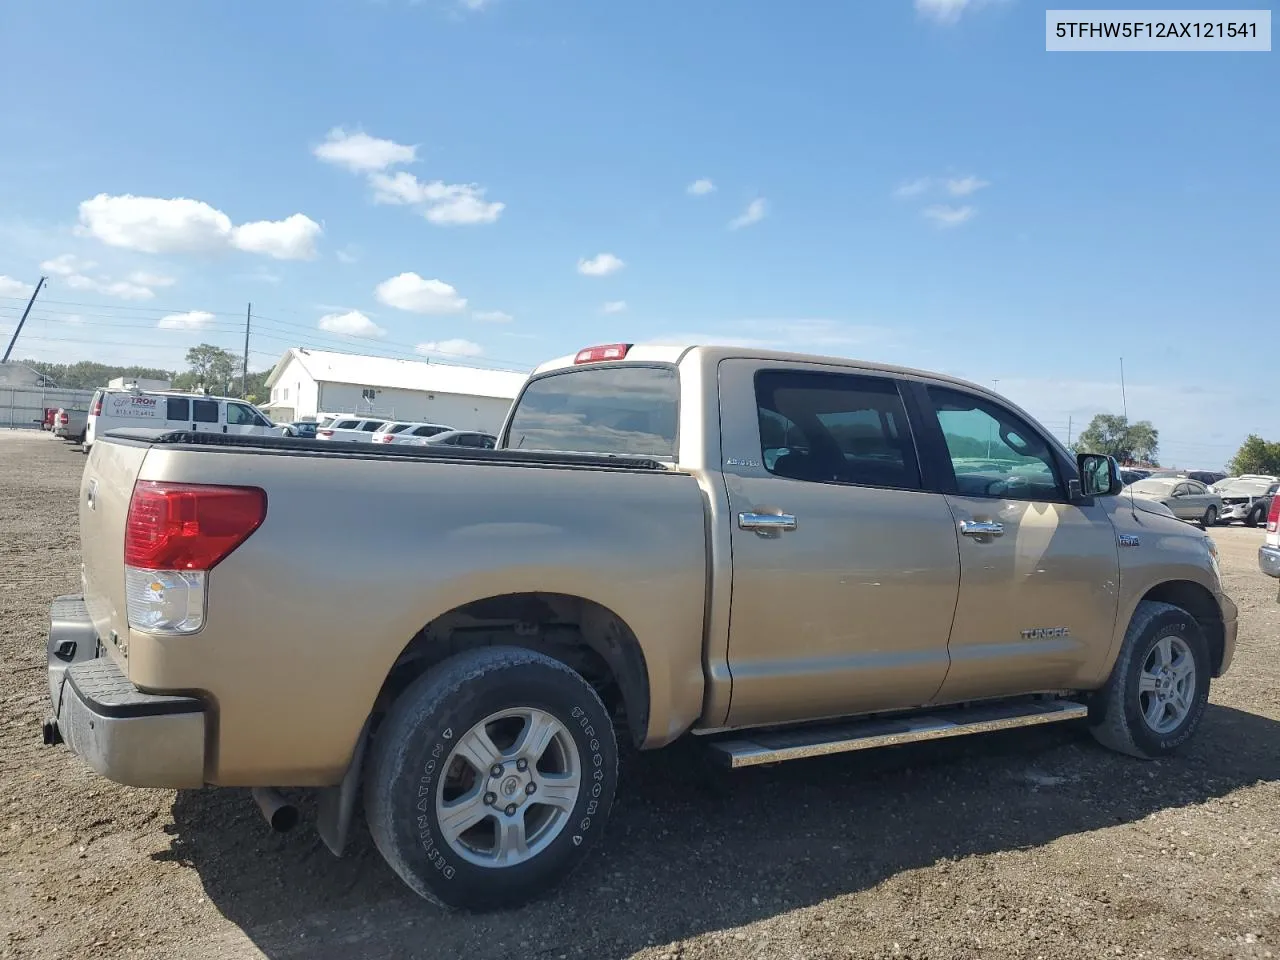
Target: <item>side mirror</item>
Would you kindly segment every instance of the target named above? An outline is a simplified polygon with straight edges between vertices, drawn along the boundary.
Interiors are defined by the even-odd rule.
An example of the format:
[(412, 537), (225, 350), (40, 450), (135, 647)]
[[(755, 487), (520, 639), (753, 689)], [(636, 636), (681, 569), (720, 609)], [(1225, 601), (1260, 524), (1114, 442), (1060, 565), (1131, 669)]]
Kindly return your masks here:
[(1121, 492), (1124, 486), (1118, 463), (1114, 457), (1097, 454), (1078, 454), (1077, 461), (1081, 496), (1087, 498), (1099, 496), (1115, 495)]

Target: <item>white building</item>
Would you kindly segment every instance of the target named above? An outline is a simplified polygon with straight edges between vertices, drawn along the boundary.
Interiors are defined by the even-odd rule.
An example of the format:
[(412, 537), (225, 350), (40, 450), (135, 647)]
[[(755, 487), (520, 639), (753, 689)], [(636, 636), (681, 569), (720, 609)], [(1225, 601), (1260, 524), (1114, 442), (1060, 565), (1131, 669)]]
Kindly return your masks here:
[(259, 406), (277, 422), (316, 418), (323, 413), (354, 413), (391, 419), (440, 423), (459, 429), (497, 432), (526, 378), (526, 374), (483, 368), (314, 350), (310, 348), (289, 348), (265, 381), (270, 390), (270, 402)]

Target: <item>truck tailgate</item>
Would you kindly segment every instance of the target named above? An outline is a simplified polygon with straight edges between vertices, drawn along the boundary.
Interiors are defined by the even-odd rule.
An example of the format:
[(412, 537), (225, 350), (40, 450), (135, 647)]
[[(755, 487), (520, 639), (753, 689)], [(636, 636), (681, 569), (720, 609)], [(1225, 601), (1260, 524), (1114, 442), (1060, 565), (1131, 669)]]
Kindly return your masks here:
[(79, 507), (83, 589), (86, 605), (98, 636), (105, 648), (127, 673), (126, 659), (128, 630), (126, 607), (124, 561), (125, 526), (134, 484), (148, 451), (145, 446), (113, 443), (94, 443), (82, 477)]

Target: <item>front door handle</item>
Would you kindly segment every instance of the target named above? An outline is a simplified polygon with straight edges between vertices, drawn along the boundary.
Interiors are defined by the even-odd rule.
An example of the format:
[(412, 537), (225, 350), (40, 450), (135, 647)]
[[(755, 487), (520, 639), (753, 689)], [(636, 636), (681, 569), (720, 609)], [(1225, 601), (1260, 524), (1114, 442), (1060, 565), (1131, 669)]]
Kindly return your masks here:
[(973, 537), (1003, 536), (1003, 523), (995, 521), (981, 521), (967, 520), (960, 523), (960, 531), (962, 535)]
[(795, 515), (781, 514), (772, 514), (748, 512), (741, 512), (738, 516), (738, 524), (741, 529), (765, 533), (773, 531), (796, 530), (797, 522)]

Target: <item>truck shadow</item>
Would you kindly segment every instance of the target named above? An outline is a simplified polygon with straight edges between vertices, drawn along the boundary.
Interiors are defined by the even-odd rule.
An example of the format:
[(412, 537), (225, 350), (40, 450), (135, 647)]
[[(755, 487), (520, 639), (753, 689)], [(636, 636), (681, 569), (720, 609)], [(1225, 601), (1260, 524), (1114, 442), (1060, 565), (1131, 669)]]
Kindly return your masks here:
[(477, 915), (445, 912), (412, 896), (382, 861), (361, 825), (345, 859), (333, 860), (309, 827), (284, 836), (269, 834), (244, 790), (220, 790), (178, 794), (171, 849), (156, 857), (179, 860), (197, 869), (210, 900), (270, 958), (427, 957), (627, 957), (640, 949), (749, 923), (872, 886), (898, 873), (953, 858), (1039, 846), (1064, 836), (1140, 820), (1156, 811), (1199, 804), (1260, 781), (1280, 779), (1280, 722), (1231, 708), (1211, 705), (1197, 738), (1176, 759), (1146, 763), (1107, 753), (1079, 729), (1063, 725), (722, 773), (710, 768), (696, 741), (651, 754), (633, 756), (625, 769), (607, 838), (583, 867), (545, 899), (517, 910)]

